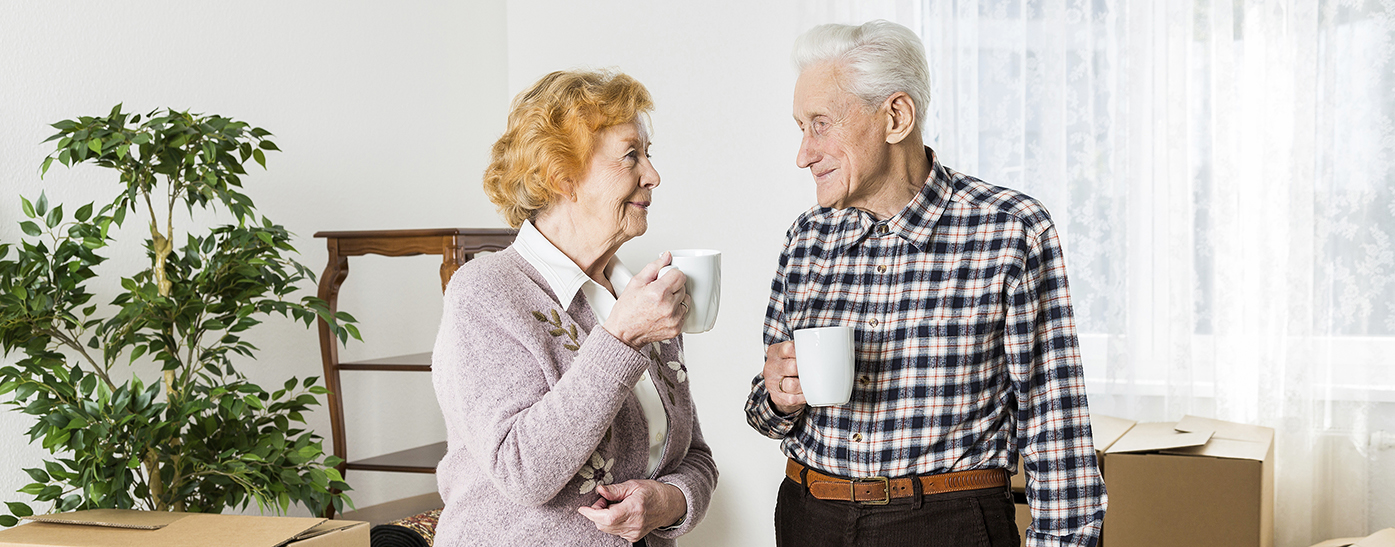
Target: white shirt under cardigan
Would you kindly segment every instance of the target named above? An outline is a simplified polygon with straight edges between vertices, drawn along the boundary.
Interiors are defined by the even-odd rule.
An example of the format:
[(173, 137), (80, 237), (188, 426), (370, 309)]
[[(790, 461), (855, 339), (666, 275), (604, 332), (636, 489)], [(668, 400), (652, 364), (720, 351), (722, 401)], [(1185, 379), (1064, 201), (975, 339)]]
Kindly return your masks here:
[[(513, 245), (522, 257), (540, 273), (560, 302), (573, 302), (578, 290), (582, 291), (599, 324), (604, 324), (617, 301), (616, 297), (586, 274), (577, 264), (550, 241), (529, 221), (525, 220), (519, 229)], [(651, 474), (658, 466), (668, 431), (666, 414), (657, 388), (646, 371), (633, 388), (643, 410), (648, 425), (649, 459), (646, 472)], [(634, 275), (617, 257), (612, 257), (605, 269), (605, 273), (615, 291), (622, 292)]]

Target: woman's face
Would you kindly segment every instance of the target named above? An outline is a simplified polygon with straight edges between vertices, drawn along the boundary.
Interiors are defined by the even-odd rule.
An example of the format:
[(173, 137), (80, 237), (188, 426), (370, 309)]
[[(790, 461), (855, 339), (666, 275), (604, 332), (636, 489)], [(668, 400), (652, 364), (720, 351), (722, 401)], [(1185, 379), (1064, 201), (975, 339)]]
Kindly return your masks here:
[(638, 123), (631, 122), (601, 129), (598, 134), (587, 172), (574, 187), (577, 211), (600, 231), (609, 233), (621, 243), (642, 234), (647, 230), (647, 210), (651, 202), (651, 191), (660, 184), (660, 177), (649, 160), (648, 149), (650, 144), (644, 128)]

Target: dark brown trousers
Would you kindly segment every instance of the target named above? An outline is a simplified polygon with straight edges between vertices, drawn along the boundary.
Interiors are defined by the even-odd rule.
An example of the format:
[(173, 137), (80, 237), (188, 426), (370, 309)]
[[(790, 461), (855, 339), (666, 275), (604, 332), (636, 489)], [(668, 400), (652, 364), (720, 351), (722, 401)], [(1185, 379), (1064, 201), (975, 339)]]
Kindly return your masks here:
[(1013, 500), (1007, 487), (892, 499), (888, 505), (879, 506), (843, 501), (827, 501), (814, 498), (805, 487), (786, 478), (780, 487), (775, 512), (776, 547), (1017, 547), (1021, 543), (1015, 520)]

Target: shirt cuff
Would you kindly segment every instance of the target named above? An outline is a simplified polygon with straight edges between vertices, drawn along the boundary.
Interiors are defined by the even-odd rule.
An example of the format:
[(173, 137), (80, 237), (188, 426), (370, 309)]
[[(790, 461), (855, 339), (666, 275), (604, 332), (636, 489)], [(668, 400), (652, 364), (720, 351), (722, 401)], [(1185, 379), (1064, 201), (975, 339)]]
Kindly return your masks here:
[(1099, 519), (1093, 519), (1086, 526), (1077, 533), (1066, 536), (1057, 536), (1038, 532), (1034, 529), (1025, 530), (1021, 531), (1025, 547), (1094, 547), (1100, 539), (1101, 523)]
[(782, 413), (774, 407), (767, 392), (761, 387), (757, 387), (748, 402), (747, 414), (749, 424), (758, 431), (770, 438), (781, 439), (788, 435), (794, 428), (796, 423), (803, 415), (807, 407), (803, 407), (788, 415)]

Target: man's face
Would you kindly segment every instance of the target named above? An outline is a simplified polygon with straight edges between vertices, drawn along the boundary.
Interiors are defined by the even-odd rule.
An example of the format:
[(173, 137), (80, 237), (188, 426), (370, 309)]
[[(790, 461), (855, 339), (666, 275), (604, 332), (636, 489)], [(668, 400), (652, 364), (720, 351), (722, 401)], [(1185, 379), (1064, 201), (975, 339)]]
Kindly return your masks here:
[(844, 89), (844, 80), (838, 68), (828, 63), (805, 69), (798, 79), (794, 94), (793, 115), (803, 135), (797, 158), (797, 166), (810, 169), (816, 183), (819, 206), (836, 208), (863, 207), (886, 181), (887, 144), (885, 119), (880, 108), (870, 108), (861, 100)]

